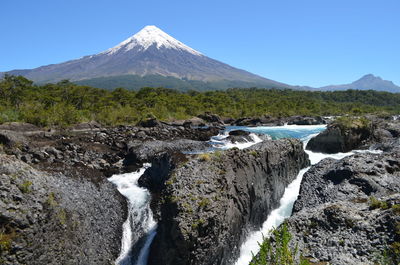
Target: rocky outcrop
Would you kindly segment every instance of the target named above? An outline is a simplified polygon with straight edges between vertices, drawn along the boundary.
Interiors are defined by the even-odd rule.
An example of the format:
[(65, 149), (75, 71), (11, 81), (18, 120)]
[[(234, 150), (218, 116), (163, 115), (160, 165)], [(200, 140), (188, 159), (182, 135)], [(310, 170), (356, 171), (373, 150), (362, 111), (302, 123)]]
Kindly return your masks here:
[(400, 122), (396, 121), (390, 121), (374, 117), (351, 118), (347, 117), (343, 117), (329, 125), (326, 130), (325, 130), (308, 142), (306, 149), (316, 152), (329, 153), (348, 152), (354, 149), (367, 149), (370, 147), (377, 149), (389, 150), (392, 146), (396, 146), (396, 143), (400, 134)]
[(0, 130), (0, 144), (4, 145), (10, 148), (13, 148), (25, 145), (27, 143), (27, 139), (21, 134), (17, 132), (14, 132), (6, 130)]
[(212, 147), (208, 142), (197, 141), (182, 139), (181, 140), (167, 141), (157, 141), (159, 140), (143, 142), (139, 141), (132, 141), (127, 144), (128, 152), (125, 160), (130, 161), (129, 163), (139, 163), (150, 162), (153, 158), (162, 153), (187, 152), (197, 152), (206, 151)]
[(85, 178), (70, 178), (61, 173), (50, 174), (35, 169), (12, 156), (0, 154), (0, 263), (12, 265), (27, 264), (111, 264), (119, 254), (122, 225), (126, 217), (126, 202), (111, 183), (104, 179), (100, 182), (95, 183)]
[[(294, 205), (294, 213), (287, 221), (289, 229), (292, 234), (292, 246), (297, 245), (301, 254), (312, 262), (319, 264), (377, 264), (397, 264), (399, 260), (398, 249), (400, 242), (400, 182), (400, 151), (395, 151), (379, 154), (357, 154), (338, 161), (331, 159), (326, 159), (314, 166), (304, 175), (301, 185), (300, 195)], [(383, 259), (388, 259), (384, 263)]]
[(198, 117), (205, 121), (205, 122), (210, 123), (216, 125), (223, 125), (224, 123), (220, 117), (218, 115), (210, 113), (211, 112), (206, 112), (206, 113), (198, 115)]
[(253, 140), (250, 135), (250, 132), (241, 130), (233, 130), (228, 133), (229, 135), (226, 139), (232, 142), (233, 143), (238, 142), (236, 143), (249, 142), (253, 141)]
[(287, 124), (290, 125), (316, 125), (325, 124), (328, 122), (319, 116), (314, 117), (302, 116), (292, 116), (287, 119)]
[(315, 125), (326, 124), (328, 121), (323, 118), (319, 116), (312, 117), (306, 116), (302, 116), (280, 117), (274, 117), (266, 115), (265, 116), (257, 117), (249, 118), (251, 117), (240, 118), (236, 120), (229, 122), (233, 125), (242, 126), (282, 126), (286, 123), (289, 125)]
[(283, 126), (285, 122), (282, 118), (278, 118), (269, 116), (260, 116), (262, 117), (257, 117), (249, 118), (251, 117), (240, 118), (234, 121), (232, 125), (241, 126), (248, 126), (252, 127), (257, 126), (263, 126), (261, 125), (268, 126)]
[(179, 164), (170, 174), (160, 198), (160, 214), (157, 234), (152, 244), (149, 259), (149, 265), (192, 265), (210, 265), (231, 264), (238, 253), (238, 247), (244, 239), (247, 231), (259, 227), (273, 208), (277, 207), (285, 188), (297, 175), (300, 169), (309, 165), (309, 161), (300, 141), (292, 139), (266, 141), (244, 150), (234, 149), (229, 151), (198, 155), (188, 161)]
[(354, 149), (358, 148), (362, 145), (372, 136), (373, 128), (371, 123), (372, 122), (364, 118), (360, 119), (345, 118), (340, 119), (342, 120), (338, 120), (329, 125), (328, 125), (327, 129), (322, 132), (318, 135), (310, 140), (307, 145), (306, 149), (310, 150), (314, 152), (330, 153), (347, 152)]

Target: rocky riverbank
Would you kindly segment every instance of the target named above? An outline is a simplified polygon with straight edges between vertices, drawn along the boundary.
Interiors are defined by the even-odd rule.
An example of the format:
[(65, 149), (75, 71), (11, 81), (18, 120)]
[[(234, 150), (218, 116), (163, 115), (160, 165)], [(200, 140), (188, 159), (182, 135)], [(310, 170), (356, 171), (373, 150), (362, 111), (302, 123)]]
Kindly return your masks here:
[(167, 125), (158, 122), (154, 124), (146, 124), (142, 127), (131, 126), (103, 127), (95, 123), (82, 124), (71, 128), (58, 131), (41, 129), (29, 124), (14, 123), (0, 125), (0, 263), (12, 265), (25, 264), (112, 264), (119, 254), (123, 223), (126, 219), (127, 213), (126, 200), (106, 178), (113, 174), (131, 171), (165, 152), (172, 152), (209, 149), (207, 142), (212, 135), (218, 134), (220, 127), (199, 128)]

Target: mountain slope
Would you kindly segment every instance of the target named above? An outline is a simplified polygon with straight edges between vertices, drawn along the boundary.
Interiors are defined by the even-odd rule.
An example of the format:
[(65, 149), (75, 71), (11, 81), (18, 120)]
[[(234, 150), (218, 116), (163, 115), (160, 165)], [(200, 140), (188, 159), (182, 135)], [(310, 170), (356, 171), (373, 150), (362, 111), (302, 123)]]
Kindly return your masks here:
[(399, 93), (400, 91), (400, 87), (396, 85), (392, 82), (390, 81), (384, 80), (380, 77), (375, 76), (371, 74), (367, 74), (358, 80), (350, 84), (336, 85), (332, 85), (319, 88), (318, 90), (326, 91), (339, 90), (345, 90), (349, 89), (360, 90), (368, 90), (385, 91)]
[(65, 79), (69, 79), (72, 81), (84, 80), (96, 78), (113, 77), (128, 75), (134, 75), (139, 76), (158, 75), (186, 80), (195, 80), (207, 82), (226, 81), (238, 81), (265, 87), (289, 87), (288, 85), (264, 78), (233, 67), (208, 57), (180, 42), (154, 26), (147, 26), (139, 32), (116, 46), (101, 53), (62, 63), (44, 66), (30, 70), (16, 70), (8, 72), (9, 74), (22, 75), (38, 83), (55, 82)]

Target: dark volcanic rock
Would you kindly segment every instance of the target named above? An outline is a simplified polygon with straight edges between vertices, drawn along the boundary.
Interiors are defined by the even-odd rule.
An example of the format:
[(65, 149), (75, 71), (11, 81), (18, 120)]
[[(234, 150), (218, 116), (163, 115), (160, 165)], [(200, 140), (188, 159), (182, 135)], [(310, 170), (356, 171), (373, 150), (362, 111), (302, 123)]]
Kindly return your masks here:
[(224, 123), (220, 117), (218, 115), (207, 112), (206, 113), (198, 115), (198, 117), (205, 121), (209, 123), (216, 124), (218, 124), (223, 125)]
[(237, 126), (251, 126), (249, 127), (265, 125), (266, 126), (282, 126), (284, 123), (281, 119), (277, 118), (270, 117), (268, 116), (263, 116), (265, 117), (249, 118), (241, 118), (236, 120), (233, 124)]
[(232, 130), (234, 131), (230, 131), (229, 134), (231, 136), (247, 136), (251, 133), (250, 132), (241, 130)]
[(367, 198), (371, 196), (379, 197), (400, 192), (400, 183), (397, 178), (400, 177), (400, 156), (398, 152), (375, 154), (357, 154), (338, 161), (333, 159), (325, 159), (310, 169), (304, 176), (301, 185), (300, 194), (294, 205), (294, 212), (298, 212), (305, 207), (310, 208), (327, 202), (331, 202), (347, 200), (354, 198)]
[(229, 135), (226, 139), (230, 140), (233, 143), (237, 142), (241, 143), (242, 142), (246, 142), (253, 141), (253, 140), (250, 136), (250, 132), (241, 130), (234, 130), (229, 132)]
[(290, 125), (315, 125), (326, 124), (326, 122), (323, 118), (318, 116), (316, 117), (298, 116), (291, 116), (293, 117), (289, 117), (287, 123)]
[[(126, 202), (111, 183), (106, 180), (94, 183), (84, 178), (74, 178), (68, 177), (61, 173), (50, 174), (39, 171), (24, 163), (14, 157), (0, 154), (0, 230), (2, 234), (2, 244), (0, 252), (1, 264), (17, 265), (22, 264), (83, 264), (111, 264), (115, 260), (119, 253), (122, 230), (122, 225), (126, 217)], [(4, 237), (7, 242), (3, 249)]]
[(6, 130), (0, 130), (0, 144), (6, 145), (7, 147), (12, 148), (13, 148), (25, 145), (27, 144), (27, 139), (21, 134), (17, 132), (14, 132)]
[(29, 132), (38, 131), (41, 129), (36, 126), (32, 124), (19, 122), (12, 122), (8, 123), (5, 123), (0, 125), (0, 130), (9, 130), (17, 132)]
[(274, 141), (266, 141), (244, 150), (235, 149), (227, 151), (201, 155), (181, 165), (172, 171), (160, 198), (161, 212), (157, 234), (153, 242), (149, 259), (149, 265), (206, 265), (232, 264), (238, 253), (238, 246), (245, 239), (246, 231), (260, 227), (271, 210), (277, 207), (285, 188), (297, 175), (300, 169), (309, 165), (309, 161), (300, 141), (292, 139), (285, 139)]
[(177, 167), (180, 163), (184, 163), (188, 160), (186, 156), (179, 152), (162, 152), (164, 153), (154, 155), (151, 159), (151, 167), (147, 168), (143, 175), (139, 178), (138, 182), (139, 186), (144, 187), (151, 191), (153, 193), (160, 193), (165, 187), (165, 182), (168, 178), (171, 171)]
[(346, 118), (345, 122), (334, 122), (327, 127), (327, 129), (315, 137), (311, 139), (307, 145), (306, 149), (316, 152), (328, 153), (347, 152), (356, 149), (367, 149), (369, 148), (385, 150), (389, 150), (393, 147), (398, 145), (400, 133), (400, 121), (391, 121), (374, 117), (367, 117), (358, 119), (350, 118)]
[[(400, 225), (400, 216), (398, 210), (400, 206), (400, 153), (398, 149), (394, 152), (379, 154), (357, 154), (338, 161), (331, 159), (326, 159), (311, 168), (304, 176), (301, 184), (300, 195), (294, 205), (294, 214), (287, 220), (289, 229), (293, 236), (292, 241), (293, 248), (297, 243), (300, 253), (315, 263), (324, 262), (331, 264), (380, 264), (377, 259), (383, 257), (383, 252), (400, 243), (399, 229)], [(391, 261), (383, 264), (396, 264), (398, 262)]]
[(146, 119), (139, 122), (138, 125), (138, 126), (147, 127), (155, 127), (160, 125), (161, 124), (158, 120), (154, 118), (149, 118), (151, 119)]
[(361, 120), (355, 120), (349, 125), (344, 125), (341, 123), (335, 122), (329, 125), (326, 130), (322, 132), (308, 142), (306, 149), (310, 150), (314, 152), (330, 153), (347, 152), (360, 147), (371, 137), (373, 133), (373, 129), (371, 124), (366, 124), (368, 121), (365, 123)]
[(91, 122), (81, 123), (76, 125), (72, 127), (72, 130), (75, 131), (95, 130), (98, 130), (102, 128), (101, 124), (100, 124), (95, 121), (89, 121)]
[[(219, 128), (214, 127), (202, 128), (186, 128), (182, 126), (171, 126), (161, 123), (154, 127), (119, 126), (106, 128), (92, 123), (86, 123), (69, 129), (45, 131), (23, 124), (10, 124), (2, 126), (0, 133), (0, 153), (4, 152), (11, 156), (0, 154), (0, 264), (112, 264), (118, 255), (120, 247), (122, 224), (126, 218), (127, 207), (126, 201), (106, 178), (116, 173), (131, 171), (130, 167), (125, 167), (123, 161), (135, 152), (132, 147), (144, 153), (135, 153), (139, 163), (146, 161), (155, 163), (148, 175), (155, 181), (154, 175), (161, 176), (172, 169), (165, 167), (171, 160), (156, 160), (164, 154), (171, 152), (207, 148), (207, 143), (188, 139), (208, 141), (211, 136), (219, 133)], [(146, 185), (155, 187), (158, 183), (149, 181)], [(3, 246), (3, 238), (8, 240)]]
[(182, 140), (166, 141), (146, 141), (148, 142), (135, 141), (128, 143), (128, 153), (124, 161), (124, 165), (141, 164), (145, 162), (149, 162), (155, 157), (161, 154), (166, 153), (184, 152), (197, 151), (205, 151), (211, 147), (208, 142), (195, 141), (191, 140), (181, 139)]

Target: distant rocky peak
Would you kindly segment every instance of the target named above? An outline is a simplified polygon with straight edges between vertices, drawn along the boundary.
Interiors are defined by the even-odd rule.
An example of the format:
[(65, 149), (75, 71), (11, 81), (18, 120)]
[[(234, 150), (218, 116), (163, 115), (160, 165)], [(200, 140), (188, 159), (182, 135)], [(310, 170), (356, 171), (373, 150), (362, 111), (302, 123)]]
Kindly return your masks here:
[(376, 81), (374, 80), (378, 81), (376, 80), (382, 81), (382, 78), (374, 75), (372, 74), (367, 74), (365, 75), (358, 80), (356, 81)]
[(133, 49), (137, 47), (142, 51), (146, 50), (150, 47), (154, 45), (159, 49), (163, 48), (179, 50), (188, 52), (195, 55), (202, 56), (202, 54), (179, 41), (169, 35), (160, 29), (152, 25), (150, 25), (145, 27), (137, 33), (114, 47), (109, 49), (101, 54), (106, 54), (111, 55), (117, 52), (126, 52)]

